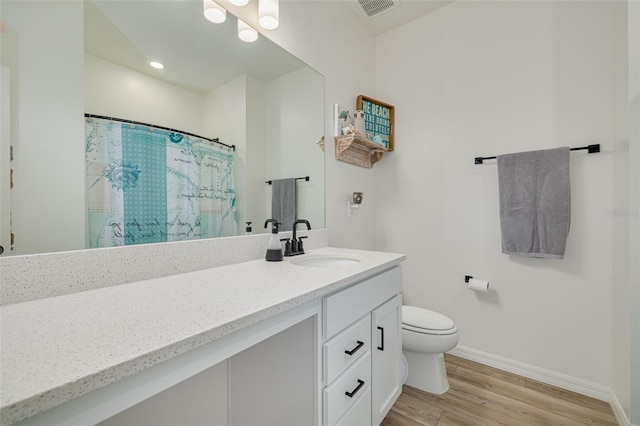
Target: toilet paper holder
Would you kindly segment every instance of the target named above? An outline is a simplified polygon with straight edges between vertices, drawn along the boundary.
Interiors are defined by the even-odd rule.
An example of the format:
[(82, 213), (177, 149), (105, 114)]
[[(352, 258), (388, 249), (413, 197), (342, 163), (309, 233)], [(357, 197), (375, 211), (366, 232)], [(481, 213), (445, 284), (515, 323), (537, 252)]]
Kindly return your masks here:
[(473, 277), (468, 275), (465, 275), (465, 281), (468, 285), (469, 290), (473, 290), (473, 291), (485, 293), (489, 292), (489, 282), (487, 281), (473, 279)]

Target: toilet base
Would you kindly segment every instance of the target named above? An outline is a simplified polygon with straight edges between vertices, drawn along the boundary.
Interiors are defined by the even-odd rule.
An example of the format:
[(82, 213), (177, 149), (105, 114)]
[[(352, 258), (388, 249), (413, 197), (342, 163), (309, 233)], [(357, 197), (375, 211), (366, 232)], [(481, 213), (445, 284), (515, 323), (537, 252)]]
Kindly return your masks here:
[(408, 365), (408, 375), (406, 384), (423, 391), (435, 394), (442, 394), (448, 391), (449, 387), (443, 353), (436, 354), (418, 353), (408, 351), (402, 351), (406, 358)]

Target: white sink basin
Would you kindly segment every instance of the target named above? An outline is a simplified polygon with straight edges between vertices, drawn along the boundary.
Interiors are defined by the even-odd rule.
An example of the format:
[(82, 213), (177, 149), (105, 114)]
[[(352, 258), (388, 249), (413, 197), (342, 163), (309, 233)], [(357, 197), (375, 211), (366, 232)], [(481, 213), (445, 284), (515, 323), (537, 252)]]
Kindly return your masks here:
[(299, 259), (295, 259), (290, 262), (296, 266), (326, 268), (331, 267), (339, 267), (353, 265), (361, 262), (361, 259), (351, 255), (333, 254), (311, 254)]

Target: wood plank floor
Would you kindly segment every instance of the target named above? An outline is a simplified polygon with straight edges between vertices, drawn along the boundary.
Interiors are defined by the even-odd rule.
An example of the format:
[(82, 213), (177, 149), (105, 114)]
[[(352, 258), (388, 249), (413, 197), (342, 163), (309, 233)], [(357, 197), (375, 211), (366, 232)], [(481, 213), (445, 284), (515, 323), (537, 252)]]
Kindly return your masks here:
[(618, 425), (608, 403), (525, 378), (477, 363), (445, 354), (445, 360), (450, 387), (449, 391), (442, 395), (429, 394), (408, 386), (403, 386), (403, 392), (383, 422), (381, 426), (418, 426), (505, 425), (509, 426), (530, 425), (568, 426), (581, 425)]

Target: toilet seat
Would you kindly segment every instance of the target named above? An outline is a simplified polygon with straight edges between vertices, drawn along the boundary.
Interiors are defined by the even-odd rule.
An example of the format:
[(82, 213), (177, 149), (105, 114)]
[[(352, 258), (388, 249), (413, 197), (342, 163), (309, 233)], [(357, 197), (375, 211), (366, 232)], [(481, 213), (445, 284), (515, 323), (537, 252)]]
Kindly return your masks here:
[(452, 329), (444, 330), (423, 329), (423, 328), (414, 327), (403, 324), (402, 327), (403, 330), (421, 334), (430, 335), (451, 335), (457, 333), (457, 328), (453, 327)]
[(423, 334), (440, 335), (449, 335), (457, 332), (454, 322), (450, 318), (436, 312), (421, 308), (403, 305), (402, 308), (402, 328), (405, 330)]

